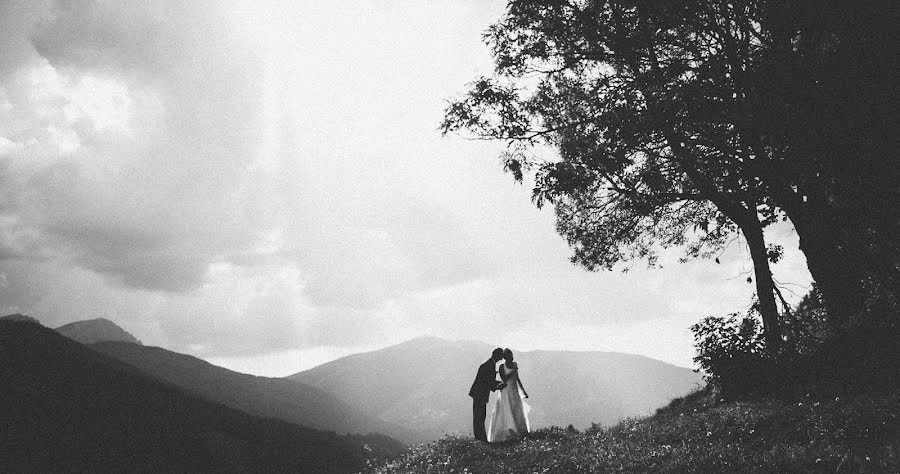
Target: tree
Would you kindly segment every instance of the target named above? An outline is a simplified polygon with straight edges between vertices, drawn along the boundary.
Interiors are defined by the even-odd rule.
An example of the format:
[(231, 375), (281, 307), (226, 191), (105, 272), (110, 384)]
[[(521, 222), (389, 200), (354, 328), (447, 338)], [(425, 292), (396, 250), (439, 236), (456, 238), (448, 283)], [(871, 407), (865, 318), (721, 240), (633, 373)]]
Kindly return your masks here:
[[(573, 260), (589, 269), (609, 268), (617, 262), (637, 258), (655, 261), (654, 246), (685, 246), (688, 257), (708, 256), (722, 247), (737, 229), (745, 236), (753, 260), (758, 301), (768, 347), (774, 351), (780, 344), (780, 328), (769, 259), (778, 257), (778, 250), (766, 248), (762, 230), (778, 216), (756, 178), (740, 163), (748, 158), (728, 118), (736, 100), (730, 72), (733, 67), (715, 54), (719, 47), (713, 37), (700, 38), (683, 24), (687, 18), (715, 21), (719, 12), (651, 2), (566, 2), (512, 1), (507, 16), (489, 29), (486, 36), (496, 58), (496, 76), (475, 81), (467, 97), (449, 105), (443, 131), (466, 129), (481, 137), (509, 140), (510, 146), (505, 156), (506, 168), (521, 180), (524, 168), (536, 170), (535, 201), (540, 206), (545, 200), (556, 204), (558, 230), (575, 250)], [(527, 153), (528, 145), (546, 143), (560, 150), (560, 162), (538, 163)]]
[(755, 137), (753, 147), (768, 151), (767, 159), (759, 162), (768, 192), (791, 219), (801, 238), (800, 244), (828, 309), (830, 324), (837, 333), (849, 329), (865, 307), (868, 296), (875, 292), (894, 300), (900, 284), (900, 217), (895, 203), (900, 201), (900, 168), (896, 164), (897, 140), (895, 121), (897, 55), (892, 51), (897, 39), (898, 11), (885, 1), (841, 2), (771, 2), (760, 2), (756, 20), (766, 27), (762, 43), (747, 81), (748, 100), (744, 112), (749, 137)]
[[(745, 236), (754, 265), (760, 310), (770, 349), (779, 343), (779, 325), (768, 262), (780, 252), (766, 247), (761, 229), (780, 218), (792, 220), (837, 334), (859, 314), (872, 287), (894, 296), (898, 280), (898, 214), (894, 204), (900, 199), (890, 107), (878, 106), (893, 89), (896, 58), (883, 53), (892, 36), (874, 27), (878, 4), (744, 0), (705, 2), (657, 1), (513, 0), (506, 15), (485, 34), (497, 63), (494, 77), (476, 80), (466, 97), (448, 106), (443, 132), (466, 129), (481, 137), (507, 140), (506, 168), (520, 180), (524, 169), (536, 171), (535, 201), (556, 203), (558, 228), (575, 250), (574, 260), (589, 268), (635, 257), (653, 258), (652, 244), (687, 246), (689, 256), (705, 255), (722, 245), (724, 236), (738, 229)], [(558, 148), (561, 161), (541, 164), (526, 150), (539, 142)], [(848, 84), (847, 77), (867, 80), (866, 86)]]

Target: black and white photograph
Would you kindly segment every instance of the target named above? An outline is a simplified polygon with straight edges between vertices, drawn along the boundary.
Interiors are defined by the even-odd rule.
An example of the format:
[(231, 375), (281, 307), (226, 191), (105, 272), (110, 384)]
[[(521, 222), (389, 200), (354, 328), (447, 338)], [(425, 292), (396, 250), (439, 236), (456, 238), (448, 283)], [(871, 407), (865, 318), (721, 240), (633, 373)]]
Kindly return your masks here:
[(884, 0), (0, 0), (0, 473), (139, 472), (283, 473), (900, 473), (900, 90), (900, 7)]

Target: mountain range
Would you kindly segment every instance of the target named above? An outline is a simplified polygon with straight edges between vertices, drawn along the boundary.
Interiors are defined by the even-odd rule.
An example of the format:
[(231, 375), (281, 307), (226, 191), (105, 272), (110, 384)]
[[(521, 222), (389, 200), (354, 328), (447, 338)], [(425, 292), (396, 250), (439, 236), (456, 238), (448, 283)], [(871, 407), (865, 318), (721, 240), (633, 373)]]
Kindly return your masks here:
[[(425, 337), (376, 351), (348, 356), (287, 377), (321, 389), (348, 404), (390, 423), (423, 433), (425, 440), (435, 439), (446, 433), (471, 434), (471, 400), (467, 393), (479, 365), (491, 356), (492, 345), (473, 341), (452, 341)], [(685, 395), (699, 386), (702, 378), (691, 370), (641, 356), (610, 352), (514, 351), (531, 408), (530, 417), (532, 427), (572, 425), (580, 430), (595, 424), (608, 425), (627, 417), (646, 415), (677, 397)]]
[(353, 433), (357, 434), (380, 433), (408, 442), (420, 440), (422, 435), (377, 419), (322, 390), (294, 380), (279, 378), (260, 377), (236, 372), (213, 365), (201, 359), (159, 348), (115, 341), (94, 343), (87, 347), (131, 365), (158, 379), (176, 386), (189, 393), (254, 415), (279, 419), (309, 427), (341, 433)]
[(91, 349), (38, 324), (26, 321), (2, 320), (0, 324), (0, 453), (0, 464), (5, 472), (310, 472), (351, 472), (360, 470), (372, 455), (395, 453), (402, 445), (382, 436), (343, 436), (273, 419), (260, 418), (196, 397), (157, 379), (128, 364)]
[[(277, 419), (307, 428), (360, 435), (375, 433), (383, 434), (380, 445), (389, 451), (397, 446), (391, 438), (407, 443), (430, 441), (449, 433), (471, 434), (471, 400), (466, 394), (479, 364), (488, 358), (493, 347), (477, 341), (450, 341), (426, 336), (380, 350), (348, 356), (284, 378), (259, 377), (227, 370), (191, 356), (141, 344), (136, 338), (109, 320), (97, 319), (66, 324), (56, 331), (84, 344), (80, 347), (187, 396), (225, 406), (255, 416)], [(572, 425), (582, 430), (594, 423), (608, 425), (627, 417), (645, 415), (676, 397), (685, 395), (700, 384), (701, 377), (690, 370), (640, 356), (609, 352), (515, 351), (523, 382), (530, 396), (532, 428)], [(16, 315), (4, 318), (37, 322), (28, 316)]]

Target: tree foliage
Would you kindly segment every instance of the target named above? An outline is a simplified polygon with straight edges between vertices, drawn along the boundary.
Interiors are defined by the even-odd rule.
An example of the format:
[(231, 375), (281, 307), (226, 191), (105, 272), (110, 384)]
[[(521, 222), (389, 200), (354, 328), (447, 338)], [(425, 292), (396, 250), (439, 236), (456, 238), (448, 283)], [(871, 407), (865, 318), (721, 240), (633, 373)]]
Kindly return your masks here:
[[(658, 247), (682, 246), (688, 258), (711, 255), (738, 229), (746, 239), (756, 274), (757, 295), (770, 346), (781, 342), (768, 261), (779, 257), (780, 249), (767, 247), (762, 228), (780, 219), (792, 219), (835, 328), (846, 325), (864, 306), (867, 278), (885, 294), (898, 280), (898, 213), (882, 199), (900, 197), (889, 116), (877, 102), (879, 93), (893, 89), (882, 44), (891, 34), (873, 26), (879, 4), (788, 2), (757, 0), (686, 2), (647, 0), (512, 0), (506, 15), (484, 34), (495, 58), (495, 75), (474, 81), (467, 95), (449, 105), (442, 128), (445, 133), (464, 129), (480, 137), (506, 140), (505, 168), (521, 181), (527, 171), (535, 174), (534, 203), (554, 203), (558, 229), (574, 250), (573, 260), (589, 269), (608, 268), (621, 261), (644, 258), (653, 264)], [(541, 144), (558, 149), (559, 161), (547, 162), (536, 159), (529, 148)], [(866, 85), (847, 84), (849, 78), (867, 79)], [(839, 107), (846, 107), (850, 115), (842, 118)]]
[[(574, 250), (573, 261), (592, 270), (639, 258), (655, 264), (657, 248), (680, 246), (686, 250), (686, 257), (708, 256), (721, 249), (738, 228), (746, 235), (755, 267), (757, 288), (772, 346), (778, 343), (778, 321), (763, 229), (779, 216), (745, 162), (756, 158), (742, 143), (733, 117), (741, 100), (736, 83), (745, 66), (720, 53), (733, 34), (748, 40), (755, 32), (736, 29), (720, 35), (718, 21), (734, 12), (685, 3), (653, 2), (627, 2), (513, 1), (505, 18), (491, 27), (485, 36), (495, 55), (496, 75), (473, 82), (469, 95), (447, 108), (443, 131), (466, 129), (479, 136), (509, 140), (510, 146), (504, 157), (506, 168), (521, 180), (525, 169), (535, 171), (534, 201), (540, 206), (546, 201), (555, 204), (558, 229)], [(540, 143), (559, 150), (560, 161), (539, 163), (528, 154), (528, 147)]]

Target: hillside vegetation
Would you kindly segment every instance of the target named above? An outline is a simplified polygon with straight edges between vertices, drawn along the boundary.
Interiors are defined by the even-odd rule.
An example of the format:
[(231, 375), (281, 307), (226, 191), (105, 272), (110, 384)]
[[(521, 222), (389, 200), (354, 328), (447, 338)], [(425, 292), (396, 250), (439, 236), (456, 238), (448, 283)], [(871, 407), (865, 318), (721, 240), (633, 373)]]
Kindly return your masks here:
[(591, 472), (623, 471), (628, 472), (900, 472), (900, 436), (898, 432), (900, 397), (897, 393), (817, 400), (808, 397), (792, 402), (768, 400), (721, 403), (709, 389), (675, 401), (652, 417), (628, 420), (609, 428), (594, 427), (582, 433), (574, 429), (548, 428), (531, 433), (522, 440), (497, 445), (481, 443), (467, 437), (446, 437), (433, 443), (416, 446), (389, 462), (370, 466), (367, 472), (380, 473), (418, 472), (446, 473)]

